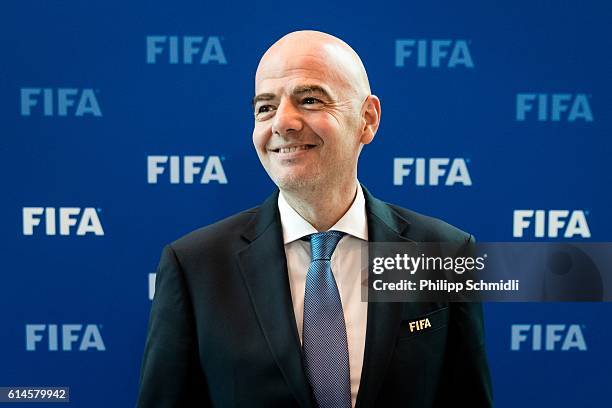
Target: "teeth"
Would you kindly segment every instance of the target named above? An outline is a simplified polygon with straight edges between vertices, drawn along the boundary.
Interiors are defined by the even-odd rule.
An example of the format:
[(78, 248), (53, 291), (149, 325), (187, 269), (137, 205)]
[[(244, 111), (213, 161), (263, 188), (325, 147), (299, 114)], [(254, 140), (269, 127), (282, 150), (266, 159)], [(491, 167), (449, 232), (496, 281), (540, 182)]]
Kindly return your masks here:
[(281, 148), (279, 150), (280, 153), (289, 153), (294, 152), (300, 150), (306, 150), (310, 147), (307, 145), (300, 145), (302, 146), (297, 146)]

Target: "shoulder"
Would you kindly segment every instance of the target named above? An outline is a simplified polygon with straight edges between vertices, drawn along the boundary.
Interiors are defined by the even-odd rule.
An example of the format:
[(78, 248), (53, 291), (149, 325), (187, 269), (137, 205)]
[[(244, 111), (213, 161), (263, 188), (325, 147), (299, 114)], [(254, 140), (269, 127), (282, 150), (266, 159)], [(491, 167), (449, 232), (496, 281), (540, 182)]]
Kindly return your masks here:
[(217, 251), (224, 252), (234, 249), (245, 242), (241, 236), (245, 226), (249, 224), (258, 211), (259, 207), (255, 207), (233, 215), (209, 225), (197, 229), (183, 236), (172, 242), (169, 246), (180, 256), (195, 254), (206, 252)]
[(392, 204), (385, 203), (395, 214), (408, 222), (409, 226), (408, 230), (412, 239), (421, 242), (468, 242), (476, 240), (471, 234), (460, 229), (440, 219), (422, 214), (415, 211)]
[(378, 218), (393, 229), (407, 238), (417, 242), (451, 242), (466, 243), (473, 242), (474, 239), (472, 235), (440, 219), (422, 214), (412, 210), (393, 204), (382, 201), (374, 196), (362, 185), (367, 209), (369, 216), (373, 216)]

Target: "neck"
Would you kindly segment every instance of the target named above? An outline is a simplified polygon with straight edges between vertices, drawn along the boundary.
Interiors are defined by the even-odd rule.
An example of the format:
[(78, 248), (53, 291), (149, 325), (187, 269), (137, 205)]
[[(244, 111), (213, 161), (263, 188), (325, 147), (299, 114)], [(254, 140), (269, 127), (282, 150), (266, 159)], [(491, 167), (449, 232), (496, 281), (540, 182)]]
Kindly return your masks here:
[(282, 190), (283, 196), (292, 208), (318, 231), (328, 231), (346, 213), (352, 204), (355, 198), (357, 190), (357, 183), (355, 178), (352, 182), (344, 184), (340, 188), (328, 189), (315, 187), (307, 189), (302, 189), (299, 192)]

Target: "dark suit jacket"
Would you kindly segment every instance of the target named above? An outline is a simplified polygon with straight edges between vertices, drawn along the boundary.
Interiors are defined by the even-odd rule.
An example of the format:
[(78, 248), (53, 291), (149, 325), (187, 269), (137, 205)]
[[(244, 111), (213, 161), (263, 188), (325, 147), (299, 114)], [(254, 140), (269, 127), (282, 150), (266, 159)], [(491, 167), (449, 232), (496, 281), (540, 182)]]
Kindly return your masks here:
[[(316, 407), (303, 367), (301, 349), (292, 305), (276, 192), (260, 206), (193, 232), (165, 247), (159, 265), (142, 367), (138, 407)], [(478, 303), (369, 303), (368, 308), (365, 353), (356, 407), (487, 407), (492, 405), (491, 386), (484, 346), (482, 309)], [(364, 189), (370, 241), (465, 242), (466, 250), (474, 244), (471, 236), (441, 221), (377, 200)], [(427, 316), (434, 327), (411, 334), (407, 322)]]

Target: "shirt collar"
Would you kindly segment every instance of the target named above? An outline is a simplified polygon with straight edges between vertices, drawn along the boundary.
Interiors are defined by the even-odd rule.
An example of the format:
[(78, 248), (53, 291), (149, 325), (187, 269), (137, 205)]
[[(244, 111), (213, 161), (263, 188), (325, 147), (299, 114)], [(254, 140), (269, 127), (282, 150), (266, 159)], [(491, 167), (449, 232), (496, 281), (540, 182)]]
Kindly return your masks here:
[[(357, 194), (351, 206), (347, 211), (330, 230), (335, 230), (343, 232), (357, 238), (367, 241), (368, 236), (366, 210), (365, 207), (365, 199), (361, 185), (357, 182)], [(301, 238), (307, 235), (313, 234), (318, 232), (315, 228), (298, 214), (289, 204), (284, 197), (282, 191), (278, 196), (278, 206), (281, 220), (283, 235), (283, 240), (285, 245)]]

